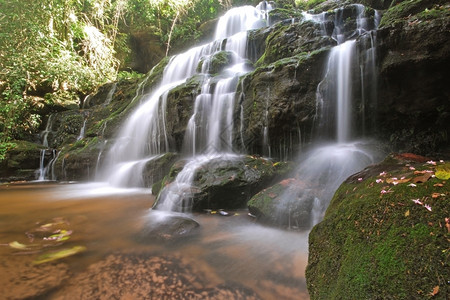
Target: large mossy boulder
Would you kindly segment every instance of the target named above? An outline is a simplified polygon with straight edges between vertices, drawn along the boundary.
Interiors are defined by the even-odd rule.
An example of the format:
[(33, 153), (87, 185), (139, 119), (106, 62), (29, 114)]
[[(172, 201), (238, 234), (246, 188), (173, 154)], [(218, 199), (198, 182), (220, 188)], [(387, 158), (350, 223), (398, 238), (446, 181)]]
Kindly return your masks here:
[(161, 189), (154, 207), (156, 210), (165, 207), (164, 202), (168, 199), (173, 202), (173, 210), (178, 211), (182, 211), (186, 209), (191, 209), (195, 211), (200, 211), (204, 209), (228, 209), (243, 208), (249, 199), (260, 190), (270, 184), (275, 179), (286, 175), (289, 170), (289, 164), (282, 162), (274, 162), (265, 158), (250, 156), (238, 156), (235, 155), (226, 157), (216, 156), (212, 158), (203, 160), (192, 170), (193, 181), (190, 186), (185, 186), (183, 183), (176, 180), (177, 175), (190, 163), (189, 169), (196, 161), (191, 161), (181, 160), (174, 164), (171, 170), (162, 182)]
[(390, 156), (381, 163), (370, 167), (350, 177), (339, 187), (326, 212), (324, 220), (313, 228), (309, 237), (309, 256), (306, 274), (308, 290), (312, 299), (448, 299), (449, 292), (448, 281), (450, 277), (449, 256), (450, 223), (449, 214), (450, 183), (442, 177), (448, 167), (448, 163), (432, 161), (420, 156), (408, 154)]

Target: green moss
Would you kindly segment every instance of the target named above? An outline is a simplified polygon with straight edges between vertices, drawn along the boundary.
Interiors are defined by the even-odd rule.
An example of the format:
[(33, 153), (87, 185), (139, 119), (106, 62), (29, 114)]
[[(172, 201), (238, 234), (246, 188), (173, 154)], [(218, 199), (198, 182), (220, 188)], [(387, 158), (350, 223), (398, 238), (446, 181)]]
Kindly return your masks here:
[[(407, 22), (412, 23), (439, 18), (448, 17), (450, 14), (448, 6), (440, 5), (434, 1), (422, 0), (407, 0), (390, 7), (383, 16), (380, 22), (380, 28), (394, 25), (398, 23), (402, 23)], [(445, 1), (436, 1), (438, 2), (442, 2), (443, 5)]]
[(298, 9), (305, 10), (309, 10), (314, 8), (320, 4), (326, 1), (327, 0), (295, 0), (295, 4)]
[[(313, 228), (310, 237), (310, 258), (307, 270), (308, 288), (313, 299), (428, 299), (435, 286), (440, 286), (440, 292), (432, 299), (444, 299), (447, 292), (445, 283), (450, 274), (448, 266), (449, 256), (448, 240), (450, 236), (444, 223), (449, 214), (448, 200), (450, 196), (450, 184), (434, 177), (423, 183), (416, 182), (415, 187), (410, 185), (413, 179), (421, 175), (413, 171), (435, 171), (434, 165), (416, 163), (412, 164), (393, 162), (392, 158), (370, 170), (358, 174), (348, 179), (337, 191), (327, 210), (324, 221)], [(392, 178), (407, 180), (394, 185)], [(379, 175), (382, 171), (386, 171), (386, 175)], [(427, 209), (425, 205), (430, 205), (431, 211)], [(411, 201), (417, 199), (421, 204)]]

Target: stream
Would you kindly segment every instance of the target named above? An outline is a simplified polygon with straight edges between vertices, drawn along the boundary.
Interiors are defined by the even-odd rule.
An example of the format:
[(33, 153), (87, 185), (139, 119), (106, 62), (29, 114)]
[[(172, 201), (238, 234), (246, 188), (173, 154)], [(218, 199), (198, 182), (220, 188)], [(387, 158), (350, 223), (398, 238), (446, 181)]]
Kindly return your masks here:
[[(137, 238), (148, 220), (153, 215), (148, 213), (155, 199), (147, 189), (118, 189), (106, 188), (99, 184), (60, 184), (48, 183), (7, 184), (0, 186), (0, 204), (2, 208), (0, 215), (0, 281), (1, 299), (219, 299), (309, 299), (304, 276), (307, 259), (307, 248), (308, 232), (294, 232), (266, 227), (257, 223), (247, 214), (247, 210), (229, 212), (231, 216), (224, 216), (208, 212), (190, 215), (201, 225), (193, 236), (172, 242), (143, 241)], [(44, 254), (77, 248), (85, 251), (62, 258), (38, 264), (34, 263)], [(44, 241), (49, 235), (58, 231), (66, 232), (67, 240), (55, 241)], [(53, 227), (52, 232), (42, 233), (45, 227)]]

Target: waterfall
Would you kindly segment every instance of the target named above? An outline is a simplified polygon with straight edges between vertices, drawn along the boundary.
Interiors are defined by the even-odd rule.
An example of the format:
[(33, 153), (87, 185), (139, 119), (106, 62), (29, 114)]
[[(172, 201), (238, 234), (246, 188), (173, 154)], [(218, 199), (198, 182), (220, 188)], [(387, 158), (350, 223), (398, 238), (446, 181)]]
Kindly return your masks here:
[[(41, 142), (46, 149), (40, 149), (40, 160), (39, 169), (37, 169), (35, 173), (37, 178), (37, 181), (54, 180), (55, 178), (53, 170), (53, 166), (57, 157), (55, 149), (49, 149), (49, 134), (53, 133), (53, 127), (55, 119), (55, 114), (50, 114), (45, 128), (40, 134)], [(48, 162), (46, 165), (46, 160)]]
[[(185, 134), (183, 152), (187, 155), (194, 155), (225, 153), (232, 153), (232, 135), (234, 98), (239, 76), (249, 71), (246, 66), (245, 59), (247, 39), (247, 30), (259, 28), (265, 25), (267, 15), (266, 10), (271, 6), (266, 3), (261, 5), (264, 10), (249, 6), (245, 6), (231, 9), (218, 21), (214, 41), (207, 44), (192, 48), (181, 54), (172, 57), (164, 70), (160, 85), (147, 97), (141, 99), (142, 103), (134, 111), (122, 126), (113, 144), (106, 155), (102, 169), (103, 176), (110, 184), (124, 186), (135, 185), (142, 181), (142, 166), (147, 161), (158, 158), (162, 154), (173, 150), (167, 133), (166, 114), (167, 98), (170, 91), (174, 88), (186, 82), (186, 80), (196, 74), (202, 75), (204, 82), (201, 92), (195, 99), (194, 108)], [(220, 79), (212, 82), (209, 72), (211, 61), (219, 51), (227, 51), (231, 60), (231, 65), (221, 72)], [(192, 159), (192, 163), (187, 165), (192, 168), (191, 173), (195, 168), (191, 165), (198, 165), (202, 160)], [(201, 74), (196, 71), (200, 62), (202, 62)]]
[[(372, 92), (376, 90), (375, 59), (375, 42), (376, 32), (369, 29), (376, 28), (379, 17), (375, 11), (374, 24), (370, 24), (365, 14), (364, 5), (353, 5), (346, 8), (337, 9), (334, 13), (334, 29), (332, 33), (327, 33), (324, 24), (328, 18), (326, 12), (316, 15), (304, 14), (306, 20), (311, 20), (321, 24), (323, 35), (330, 35), (338, 44), (330, 52), (325, 67), (324, 77), (317, 87), (315, 124), (320, 138), (329, 144), (317, 146), (299, 157), (299, 162), (295, 176), (301, 182), (303, 186), (294, 187), (282, 194), (279, 203), (280, 212), (292, 207), (308, 211), (309, 220), (302, 221), (312, 227), (321, 220), (335, 191), (345, 179), (378, 159), (376, 151), (370, 150), (374, 146), (368, 146), (366, 141), (355, 141), (356, 134), (355, 130), (357, 105), (357, 101), (361, 100), (359, 112), (362, 126), (365, 126), (364, 120), (367, 109), (365, 106), (368, 101), (375, 101), (376, 97)], [(353, 14), (355, 22), (346, 23), (349, 12)], [(291, 226), (291, 215), (289, 210), (288, 217)], [(361, 85), (360, 95), (357, 94), (357, 89)], [(355, 27), (349, 29), (349, 23)], [(370, 92), (365, 88), (370, 86)]]
[(352, 72), (351, 68), (355, 55), (355, 48), (356, 42), (353, 40), (344, 43), (333, 48), (330, 55), (328, 63), (328, 69), (332, 76), (331, 80), (336, 84), (335, 88), (330, 90), (329, 93), (333, 93), (336, 95), (337, 119), (336, 123), (337, 135), (337, 143), (347, 142), (350, 140), (351, 128), (351, 115), (352, 83)]
[(87, 117), (85, 117), (83, 121), (83, 124), (80, 130), (79, 136), (77, 137), (77, 141), (78, 141), (84, 138), (85, 136), (85, 130), (87, 119)]
[[(216, 31), (214, 44), (222, 44), (221, 39), (227, 39), (223, 54), (231, 59), (231, 65), (221, 72), (219, 80), (215, 82), (215, 87), (213, 91), (211, 76), (207, 74), (200, 94), (196, 97), (194, 105), (194, 112), (189, 120), (184, 139), (184, 152), (188, 155), (193, 155), (171, 184), (163, 189), (158, 198), (156, 207), (161, 210), (178, 211), (190, 210), (192, 197), (192, 185), (196, 171), (203, 165), (215, 158), (228, 159), (235, 159), (237, 155), (233, 154), (232, 134), (234, 125), (233, 113), (235, 96), (239, 77), (249, 71), (245, 63), (247, 48), (247, 31), (265, 25), (261, 21), (267, 19), (267, 13), (251, 6), (246, 6), (231, 9), (219, 20)], [(211, 62), (221, 49), (217, 48), (215, 52), (211, 52), (202, 65), (202, 72), (207, 73)], [(267, 6), (261, 5), (260, 7), (268, 8)]]
[(106, 106), (110, 104), (112, 100), (112, 99), (117, 87), (117, 83), (114, 83), (111, 87), (111, 88), (108, 93), (104, 103), (103, 102), (103, 106)]

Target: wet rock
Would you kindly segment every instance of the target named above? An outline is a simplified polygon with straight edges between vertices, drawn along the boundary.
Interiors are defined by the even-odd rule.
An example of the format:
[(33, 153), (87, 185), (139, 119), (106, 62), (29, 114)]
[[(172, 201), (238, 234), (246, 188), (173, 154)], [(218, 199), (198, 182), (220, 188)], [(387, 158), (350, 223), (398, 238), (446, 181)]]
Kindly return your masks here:
[(391, 10), (398, 10), (400, 5), (409, 7), (409, 2), (404, 2), (388, 10), (383, 18), (382, 27), (377, 33), (378, 53), (380, 68), (379, 93), (377, 106), (378, 114), (374, 121), (377, 125), (377, 134), (381, 139), (390, 141), (393, 149), (426, 155), (442, 151), (449, 151), (448, 146), (450, 115), (450, 88), (447, 82), (448, 74), (448, 69), (442, 67), (450, 64), (450, 46), (448, 42), (448, 34), (450, 27), (449, 8), (433, 4), (429, 1), (412, 1), (414, 5), (406, 13), (413, 13), (404, 17), (403, 13), (392, 19), (389, 16)]
[(323, 35), (322, 29), (320, 24), (312, 21), (292, 23), (289, 19), (287, 22), (278, 23), (271, 27), (271, 31), (266, 40), (266, 45), (264, 54), (258, 61), (258, 65), (268, 64), (273, 63), (283, 58), (291, 57), (301, 53), (305, 53), (327, 47), (335, 45), (335, 42), (329, 37)]
[(41, 145), (24, 141), (13, 141), (10, 148), (7, 152), (5, 159), (0, 162), (0, 181), (9, 181), (32, 180), (36, 180), (36, 171), (39, 167), (40, 163), (41, 151), (45, 148)]
[[(235, 107), (235, 116), (242, 116), (243, 120), (235, 121), (234, 132), (235, 142), (238, 147), (250, 153), (257, 153), (281, 159), (290, 159), (301, 147), (302, 142), (307, 142), (311, 139), (314, 117), (316, 113), (316, 93), (317, 87), (323, 76), (321, 68), (317, 68), (318, 65), (324, 65), (329, 51), (325, 49), (307, 54), (300, 54), (296, 56), (280, 60), (267, 66), (261, 67), (243, 77), (238, 88), (238, 95), (245, 95), (237, 99)], [(265, 129), (267, 134), (265, 139)]]
[(185, 215), (171, 212), (157, 211), (152, 211), (146, 215), (147, 220), (138, 236), (138, 240), (143, 243), (153, 243), (162, 241), (167, 242), (171, 242), (194, 235), (198, 231), (199, 223)]
[(234, 55), (234, 53), (230, 51), (221, 51), (217, 53), (216, 53), (212, 56), (207, 58), (200, 61), (197, 70), (199, 72), (201, 72), (202, 68), (206, 63), (208, 66), (206, 71), (211, 74), (217, 74), (221, 72), (228, 66), (230, 66), (231, 63)]
[(272, 225), (297, 229), (308, 228), (311, 226), (311, 212), (315, 196), (313, 192), (300, 180), (293, 178), (288, 178), (270, 187), (263, 190), (251, 198), (247, 205), (251, 214), (255, 215), (258, 221)]
[[(192, 186), (187, 186), (184, 190), (176, 189), (177, 197), (170, 197), (171, 201), (176, 201), (173, 205), (175, 211), (183, 211), (191, 209), (195, 211), (201, 211), (204, 209), (231, 209), (244, 207), (249, 198), (263, 188), (276, 178), (284, 176), (289, 170), (289, 164), (280, 162), (275, 163), (269, 160), (260, 157), (244, 156), (236, 156), (232, 158), (218, 157), (210, 160), (201, 165), (195, 172), (194, 180)], [(168, 175), (163, 181), (163, 187), (154, 206), (156, 209), (160, 208), (163, 202), (167, 199), (169, 194), (174, 192), (171, 188), (172, 183), (176, 188), (177, 182), (174, 182), (176, 176), (183, 168), (186, 162), (180, 161), (174, 165)]]

